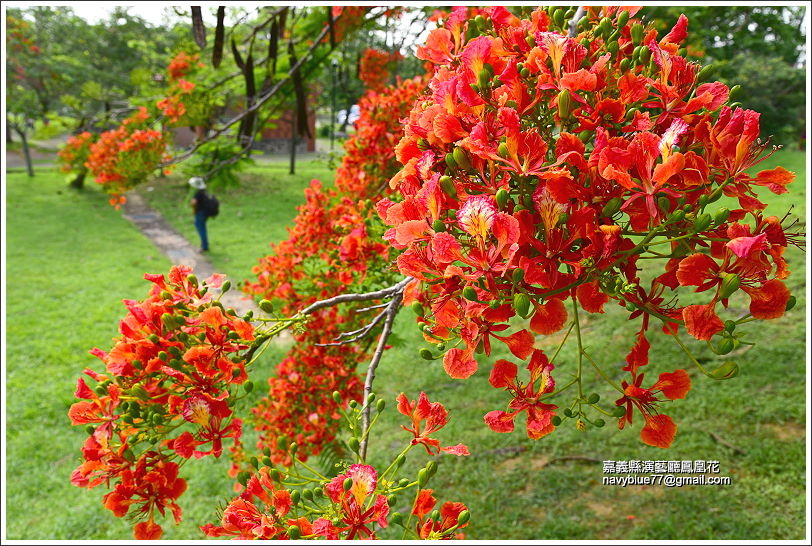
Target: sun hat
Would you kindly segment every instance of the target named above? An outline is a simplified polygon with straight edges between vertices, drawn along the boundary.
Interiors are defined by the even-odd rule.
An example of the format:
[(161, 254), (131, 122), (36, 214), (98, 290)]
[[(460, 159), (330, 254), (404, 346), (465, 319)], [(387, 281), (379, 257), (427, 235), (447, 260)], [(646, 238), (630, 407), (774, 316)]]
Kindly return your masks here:
[(206, 185), (204, 179), (200, 177), (193, 177), (188, 180), (189, 185), (196, 189), (205, 189)]

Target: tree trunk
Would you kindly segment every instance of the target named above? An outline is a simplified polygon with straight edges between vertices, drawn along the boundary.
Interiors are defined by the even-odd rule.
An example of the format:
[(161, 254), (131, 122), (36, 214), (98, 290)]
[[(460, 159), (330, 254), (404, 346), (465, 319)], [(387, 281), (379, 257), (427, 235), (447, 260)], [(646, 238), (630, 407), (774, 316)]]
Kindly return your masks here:
[(76, 174), (78, 175), (69, 183), (69, 188), (78, 190), (82, 190), (84, 187), (84, 181), (87, 174), (86, 169)]
[(292, 112), (291, 130), (290, 149), (290, 168), (289, 172), (291, 175), (295, 174), (296, 146), (297, 142), (297, 132), (296, 113)]
[(33, 168), (29, 147), (25, 133), (25, 131), (18, 126), (16, 124), (14, 128), (17, 133), (20, 137), (21, 142), (27, 169), (28, 177), (34, 177), (34, 173)]

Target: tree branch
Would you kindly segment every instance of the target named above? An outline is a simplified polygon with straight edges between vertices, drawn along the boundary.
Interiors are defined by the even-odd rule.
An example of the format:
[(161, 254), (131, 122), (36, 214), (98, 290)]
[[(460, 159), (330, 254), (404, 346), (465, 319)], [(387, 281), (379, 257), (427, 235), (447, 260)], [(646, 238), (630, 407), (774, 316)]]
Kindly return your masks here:
[(573, 39), (577, 34), (577, 30), (578, 22), (585, 14), (585, 10), (584, 6), (579, 6), (573, 17), (569, 23), (569, 29), (568, 36)]

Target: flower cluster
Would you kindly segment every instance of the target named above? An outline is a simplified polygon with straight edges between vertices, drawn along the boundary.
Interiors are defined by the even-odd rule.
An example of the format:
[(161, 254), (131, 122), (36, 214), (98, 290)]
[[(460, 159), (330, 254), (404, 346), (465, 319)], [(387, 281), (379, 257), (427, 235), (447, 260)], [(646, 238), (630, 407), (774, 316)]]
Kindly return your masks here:
[(390, 76), (390, 65), (404, 58), (398, 51), (394, 52), (387, 52), (369, 48), (363, 52), (359, 62), (359, 78), (365, 85), (368, 89), (379, 91), (388, 83)]
[(87, 131), (69, 137), (65, 144), (59, 151), (57, 155), (61, 164), (61, 170), (66, 173), (87, 171), (86, 163), (90, 155), (91, 146), (96, 140), (97, 136)]
[(121, 125), (115, 129), (103, 132), (92, 145), (85, 165), (94, 176), (96, 182), (102, 185), (108, 193), (113, 194), (115, 198), (150, 176), (159, 166), (165, 155), (166, 149), (166, 136), (160, 131), (148, 128), (149, 115), (145, 107), (140, 107), (133, 115), (123, 121)]
[[(284, 302), (278, 311), (288, 317), (318, 299), (328, 298), (357, 287), (376, 288), (390, 280), (388, 265), (392, 260), (388, 246), (379, 239), (383, 231), (373, 205), (376, 194), (387, 189), (386, 181), (397, 169), (393, 147), (403, 133), (398, 119), (406, 114), (423, 86), (422, 80), (412, 79), (378, 92), (370, 91), (359, 102), (361, 114), (354, 134), (345, 145), (346, 153), (336, 174), (335, 189), (326, 190), (315, 180), (305, 192), (306, 202), (299, 209), (288, 239), (272, 247), (274, 251), (252, 269), (257, 276), (254, 282), (245, 281), (244, 291), (255, 296)], [(280, 439), (295, 440), (301, 447), (300, 456), (319, 453), (324, 446), (335, 438), (334, 420), (340, 407), (326, 394), (338, 390), (346, 401), (360, 399), (362, 386), (354, 368), (368, 353), (356, 344), (331, 345), (341, 333), (355, 330), (367, 320), (367, 315), (353, 312), (361, 306), (355, 304), (315, 312), (304, 330), (293, 333), (297, 342), (269, 380), (270, 393), (254, 410), (257, 429), (261, 431), (260, 448), (269, 447), (274, 463), (289, 462), (288, 455), (278, 447)]]
[[(708, 70), (686, 60), (680, 45), (688, 33), (685, 15), (665, 37), (634, 18), (638, 8), (588, 8), (581, 21), (570, 21), (575, 9), (540, 8), (521, 18), (500, 7), (488, 7), (475, 14), (457, 6), (416, 55), (435, 67), (428, 94), (416, 103), (396, 150), (403, 167), (390, 181), (401, 197), (378, 201), (379, 215), (390, 227), (384, 238), (401, 253), (396, 260), (399, 271), (420, 281), (417, 308), (426, 340), (442, 352), (443, 365), (452, 378), (467, 378), (477, 370), (476, 352), (490, 354), (493, 341), (502, 342), (517, 359), (528, 360), (529, 382), (518, 382), (518, 366), (507, 361), (496, 362), (489, 382), (510, 396), (507, 410), (490, 412), (484, 419), (495, 432), (511, 431), (516, 413), (527, 410), (527, 435), (535, 439), (550, 433), (562, 420), (549, 400), (574, 384), (554, 390), (552, 360), (534, 346), (536, 336), (578, 327), (578, 310), (599, 314), (613, 300), (641, 321), (624, 369), (631, 376), (621, 387), (611, 383), (623, 395), (610, 413), (581, 391), (581, 363), (587, 360), (606, 377), (578, 340), (578, 393), (563, 417), (574, 417), (580, 430), (587, 421), (602, 427), (603, 419), (590, 421), (586, 408), (617, 416), (621, 429), (637, 407), (647, 419), (641, 438), (650, 445), (668, 447), (677, 428), (656, 411), (656, 391), (671, 399), (684, 397), (691, 385), (683, 369), (666, 375), (646, 388), (640, 368), (649, 363), (648, 341), (654, 317), (677, 342), (682, 329), (698, 340), (732, 339), (733, 328), (745, 320), (778, 318), (792, 302), (783, 280), (789, 273), (782, 255), (790, 239), (776, 216), (766, 216), (755, 191), (759, 185), (782, 194), (795, 175), (780, 167), (753, 174), (750, 169), (767, 155), (759, 136), (758, 113), (730, 103), (734, 90), (719, 82), (706, 82)], [(750, 315), (725, 323), (717, 314), (742, 293), (749, 298)], [(705, 293), (700, 304), (680, 305), (679, 295), (687, 289)], [(739, 208), (730, 210), (713, 205), (722, 195), (738, 199)], [(717, 378), (730, 376), (730, 366), (707, 374)], [(654, 273), (649, 286), (644, 288), (641, 268)], [(425, 358), (441, 358), (424, 348)]]
[(181, 517), (181, 509), (176, 501), (186, 488), (186, 482), (178, 476), (179, 467), (186, 459), (222, 455), (224, 438), (238, 443), (241, 432), (241, 421), (233, 415), (239, 387), (250, 390), (251, 384), (247, 380), (245, 353), (254, 339), (254, 328), (250, 323), (227, 312), (208, 290), (221, 287), (222, 277), (217, 274), (200, 284), (187, 266), (174, 266), (168, 276), (146, 274), (145, 278), (153, 283), (148, 297), (142, 301), (124, 300), (128, 313), (120, 323), (120, 336), (108, 353), (97, 348), (90, 352), (104, 362), (106, 368), (103, 374), (86, 368), (85, 374), (97, 383), (92, 389), (83, 377), (78, 379), (75, 395), (80, 400), (71, 406), (69, 413), (72, 425), (86, 425), (89, 435), (82, 448), (83, 461), (70, 477), (74, 485), (88, 488), (115, 483), (113, 490), (104, 497), (104, 505), (118, 517), (128, 514), (141, 521), (134, 529), (136, 538), (160, 538), (161, 528), (155, 521), (156, 511), (163, 515), (168, 507), (177, 523)]
[[(311, 539), (376, 539), (380, 530), (392, 525), (403, 526), (403, 536), (430, 540), (463, 537), (458, 531), (467, 525), (469, 514), (465, 505), (458, 502), (446, 502), (438, 512), (433, 490), (423, 488), (438, 468), (434, 460), (418, 471), (415, 478), (397, 478), (409, 449), (418, 444), (439, 446), (439, 440), (428, 435), (440, 430), (448, 421), (447, 411), (441, 403), (429, 401), (425, 393), (421, 393), (417, 403), (410, 402), (403, 393), (398, 398), (398, 411), (412, 419), (413, 429), (404, 428), (417, 436), (383, 472), (363, 462), (338, 464), (344, 471), (330, 477), (307, 465), (298, 453), (298, 443), (284, 446), (291, 462), (287, 471), (277, 470), (268, 456), (261, 463), (255, 458), (252, 462), (255, 471), (241, 473), (240, 480), (246, 487), (222, 511), (220, 525), (208, 524), (200, 527), (207, 536), (270, 540)], [(408, 519), (404, 523), (402, 513), (394, 511), (401, 496), (410, 491), (415, 492), (404, 507), (408, 509)], [(351, 424), (360, 418), (362, 409), (353, 404), (353, 412), (340, 411)], [(466, 446), (461, 445), (443, 449), (458, 455), (468, 455)], [(385, 404), (380, 399), (375, 404), (378, 412), (383, 411)], [(415, 527), (410, 527), (413, 516), (417, 519)], [(301, 490), (302, 483), (311, 487)]]
[(209, 117), (211, 110), (210, 94), (189, 80), (195, 77), (201, 68), (206, 68), (203, 63), (198, 62), (198, 55), (190, 55), (181, 50), (173, 59), (168, 66), (168, 81), (167, 96), (156, 102), (156, 106), (163, 114), (170, 125), (177, 126), (197, 125), (205, 122)]

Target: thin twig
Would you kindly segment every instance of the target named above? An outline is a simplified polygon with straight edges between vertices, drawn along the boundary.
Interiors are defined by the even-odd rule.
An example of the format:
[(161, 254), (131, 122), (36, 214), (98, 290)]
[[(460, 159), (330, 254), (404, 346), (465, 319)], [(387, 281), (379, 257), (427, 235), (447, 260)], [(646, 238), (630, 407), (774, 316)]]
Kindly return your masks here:
[(369, 396), (372, 390), (372, 386), (375, 376), (375, 372), (384, 351), (388, 338), (392, 331), (392, 327), (403, 298), (403, 291), (405, 287), (405, 282), (398, 283), (399, 288), (384, 313), (386, 318), (379, 338), (378, 343), (368, 368), (364, 388), (362, 423), (362, 429), (361, 433), (362, 439), (360, 443), (359, 454), (362, 460), (365, 460), (367, 451), (368, 439), (367, 432), (369, 428), (371, 407), (369, 405)]
[[(364, 338), (366, 336), (386, 317), (386, 311), (383, 311), (376, 316), (370, 323), (354, 331), (341, 333), (335, 338), (336, 342), (324, 343), (317, 343), (316, 346), (339, 346), (349, 344)], [(389, 303), (387, 303), (382, 305), (389, 308)]]
[(388, 303), (381, 303), (383, 304), (379, 304), (362, 308), (358, 309), (355, 310), (355, 313), (359, 313), (371, 310), (376, 309), (387, 307)]
[(317, 301), (300, 311), (298, 315), (307, 315), (312, 313), (317, 310), (347, 302), (366, 301), (391, 297), (402, 291), (405, 286), (414, 279), (407, 277), (395, 285), (376, 291), (357, 294), (359, 293), (342, 294), (323, 300)]

